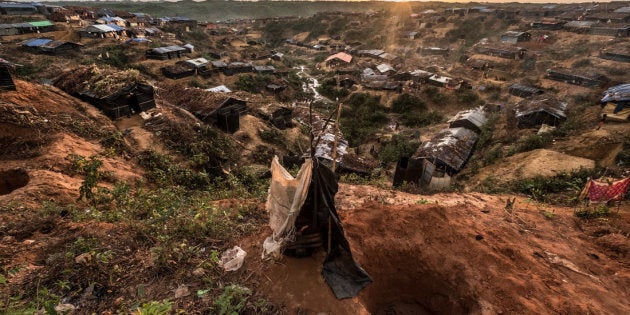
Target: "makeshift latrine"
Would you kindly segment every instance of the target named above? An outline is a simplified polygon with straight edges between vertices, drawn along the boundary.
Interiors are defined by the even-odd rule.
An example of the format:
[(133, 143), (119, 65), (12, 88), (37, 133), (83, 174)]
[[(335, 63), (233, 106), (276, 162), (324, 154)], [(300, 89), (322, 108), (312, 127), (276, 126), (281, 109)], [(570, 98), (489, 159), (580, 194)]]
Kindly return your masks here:
[(68, 93), (92, 104), (98, 108), (111, 118), (116, 119), (121, 117), (139, 113), (155, 107), (154, 90), (152, 86), (141, 76), (137, 70), (129, 70), (121, 71), (110, 68), (99, 68), (94, 65), (75, 68), (62, 74), (54, 80), (54, 85), (60, 88)]
[(566, 119), (566, 111), (567, 103), (559, 100), (553, 97), (543, 95), (536, 97), (525, 99), (517, 103), (514, 109), (519, 128), (527, 128), (538, 127), (544, 124), (552, 126), (557, 126)]
[(279, 258), (283, 252), (299, 256), (306, 256), (323, 247), (327, 253), (322, 270), (322, 275), (338, 299), (354, 297), (372, 281), (369, 275), (353, 259), (349, 243), (345, 237), (342, 225), (335, 208), (334, 197), (338, 190), (338, 185), (334, 174), (331, 170), (316, 159), (308, 159), (304, 162), (295, 178), (279, 164), (278, 158), (274, 157), (271, 164), (272, 179), (266, 206), (270, 216), (270, 223), (273, 233), (264, 241), (262, 259)]

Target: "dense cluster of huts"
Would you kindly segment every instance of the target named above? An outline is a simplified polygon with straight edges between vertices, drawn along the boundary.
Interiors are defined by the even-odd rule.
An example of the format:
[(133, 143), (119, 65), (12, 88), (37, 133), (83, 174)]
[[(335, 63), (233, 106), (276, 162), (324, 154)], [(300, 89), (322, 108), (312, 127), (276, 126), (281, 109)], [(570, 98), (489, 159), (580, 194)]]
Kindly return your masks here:
[[(532, 30), (564, 31), (619, 37), (630, 37), (630, 6), (622, 5), (606, 7), (586, 4), (509, 6), (476, 6), (465, 8), (449, 8), (441, 12), (430, 10), (412, 14), (411, 18), (418, 20), (417, 29), (430, 28), (445, 21), (448, 15), (495, 15), (499, 17), (521, 17), (528, 21), (531, 30), (515, 30), (501, 34), (498, 42), (481, 41), (470, 48), (470, 53), (514, 61), (529, 57), (522, 43), (546, 40), (532, 35)], [(148, 42), (152, 36), (165, 35), (159, 28), (170, 23), (189, 28), (201, 26), (194, 20), (183, 17), (154, 18), (142, 13), (116, 12), (104, 9), (93, 10), (88, 8), (51, 6), (34, 3), (0, 3), (0, 15), (45, 15), (49, 20), (0, 25), (0, 36), (30, 35), (21, 45), (27, 51), (53, 54), (81, 49), (80, 44), (38, 37), (55, 29), (55, 21), (74, 25), (80, 37), (88, 39), (125, 38), (129, 44)], [(366, 89), (402, 92), (411, 87), (425, 85), (456, 89), (467, 86), (464, 80), (452, 77), (436, 68), (400, 69), (401, 57), (395, 53), (353, 42), (345, 42), (339, 35), (309, 43), (287, 38), (283, 44), (311, 50), (316, 53), (329, 52), (322, 65), (337, 73), (337, 84), (348, 88), (359, 83)], [(449, 121), (449, 126), (421, 145), (414, 155), (399, 161), (394, 178), (394, 186), (407, 182), (439, 189), (450, 185), (450, 177), (459, 172), (471, 156), (486, 118), (486, 112), (480, 108), (460, 112)], [(69, 93), (92, 103), (113, 119), (155, 108), (155, 88), (143, 80), (121, 80), (122, 84), (106, 89), (98, 81), (106, 78), (95, 74), (92, 68), (64, 73), (55, 84)], [(197, 75), (205, 77), (220, 73), (228, 76), (244, 73), (283, 75), (282, 71), (273, 66), (256, 64), (255, 60), (283, 60), (282, 52), (271, 51), (251, 56), (250, 60), (226, 62), (220, 53), (210, 53), (215, 60), (189, 57), (196, 47), (187, 44), (149, 48), (144, 55), (149, 59), (177, 61), (160, 69), (165, 77), (176, 79)], [(226, 132), (232, 133), (239, 129), (239, 117), (247, 111), (247, 101), (218, 92), (230, 90), (220, 86), (213, 90), (191, 89), (183, 93), (164, 85), (159, 92), (162, 97), (190, 112), (204, 122), (215, 125)], [(544, 124), (556, 126), (566, 119), (567, 103), (556, 98), (539, 87), (513, 82), (508, 87), (509, 94), (523, 98), (512, 107), (520, 128), (535, 128)], [(606, 77), (593, 71), (577, 72), (573, 69), (551, 68), (544, 78), (587, 87), (600, 87), (610, 83)], [(626, 120), (630, 117), (628, 83), (608, 89), (602, 99), (602, 105), (609, 118)], [(347, 153), (347, 141), (337, 138), (339, 164), (357, 173), (374, 167), (373, 163), (362, 161)], [(322, 134), (322, 142), (314, 149), (320, 158), (332, 160), (330, 148), (334, 137), (324, 118), (319, 117), (316, 123)], [(264, 115), (275, 125), (285, 127), (291, 124), (292, 117), (305, 120), (304, 111), (281, 108)], [(599, 57), (621, 62), (630, 62), (628, 44), (602, 49)], [(0, 59), (0, 90), (15, 89), (10, 72), (12, 64)], [(429, 46), (417, 48), (416, 53), (421, 56), (449, 56), (451, 49)], [(221, 28), (215, 22), (203, 25), (209, 33), (216, 35), (230, 33), (242, 35), (247, 31), (232, 28)], [(494, 63), (483, 59), (470, 59), (466, 62), (474, 69), (487, 71)], [(410, 29), (399, 35), (413, 41), (419, 33)], [(370, 66), (359, 68), (357, 60), (369, 60)], [(285, 87), (275, 83), (266, 88), (275, 91)]]

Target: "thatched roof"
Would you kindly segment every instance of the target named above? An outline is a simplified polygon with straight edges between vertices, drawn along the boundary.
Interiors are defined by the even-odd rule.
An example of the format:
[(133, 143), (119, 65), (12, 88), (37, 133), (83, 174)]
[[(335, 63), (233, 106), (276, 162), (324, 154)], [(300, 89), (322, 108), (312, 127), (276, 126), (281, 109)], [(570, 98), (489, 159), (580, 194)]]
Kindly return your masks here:
[(81, 66), (64, 72), (54, 80), (54, 85), (70, 94), (80, 93), (88, 91), (98, 97), (105, 97), (136, 84), (148, 84), (145, 78), (141, 76), (140, 72), (134, 69), (120, 70), (109, 67), (99, 67), (93, 64), (88, 66)]

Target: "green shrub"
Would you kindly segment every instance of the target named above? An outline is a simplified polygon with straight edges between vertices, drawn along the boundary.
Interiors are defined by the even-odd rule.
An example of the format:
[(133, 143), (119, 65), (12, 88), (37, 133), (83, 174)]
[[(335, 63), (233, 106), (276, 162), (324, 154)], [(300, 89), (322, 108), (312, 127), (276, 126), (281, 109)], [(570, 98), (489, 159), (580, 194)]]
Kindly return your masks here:
[(223, 315), (235, 315), (240, 314), (240, 311), (245, 307), (247, 302), (251, 295), (251, 290), (247, 288), (237, 285), (233, 284), (225, 287), (223, 293), (215, 300), (214, 305), (214, 310), (216, 314)]
[(263, 141), (272, 144), (279, 146), (284, 146), (286, 143), (286, 139), (284, 134), (283, 131), (279, 130), (275, 128), (271, 128), (269, 129), (265, 129), (259, 130), (259, 135)]
[(262, 91), (266, 86), (272, 82), (273, 78), (269, 75), (253, 74), (255, 75), (248, 74), (244, 74), (239, 76), (237, 81), (235, 83), (235, 87), (236, 89), (252, 93), (258, 93)]
[(328, 78), (323, 80), (321, 84), (317, 87), (317, 91), (322, 95), (332, 100), (341, 99), (349, 95), (350, 91), (345, 88), (337, 88), (337, 81), (333, 78)]
[(385, 107), (380, 104), (380, 96), (375, 96), (365, 93), (353, 93), (344, 104), (341, 117), (341, 130), (349, 141), (350, 145), (354, 147), (365, 142), (366, 139), (389, 121), (385, 113)]
[(391, 108), (392, 112), (402, 114), (407, 113), (414, 110), (422, 110), (422, 111), (426, 110), (426, 104), (422, 100), (415, 96), (405, 93), (397, 97), (392, 103)]
[(580, 59), (572, 63), (571, 67), (574, 68), (581, 68), (585, 67), (592, 66), (592, 61), (591, 63), (590, 59), (584, 58), (582, 59)]
[(406, 126), (413, 127), (422, 127), (440, 123), (445, 119), (442, 114), (436, 111), (425, 111), (419, 112), (409, 113), (400, 117), (401, 123)]
[(546, 177), (538, 176), (533, 178), (517, 180), (513, 182), (509, 185), (513, 191), (525, 194), (537, 201), (550, 202), (554, 202), (553, 194), (561, 193), (564, 195), (570, 194), (576, 196), (569, 201), (573, 202), (577, 201), (577, 196), (585, 185), (589, 177), (593, 177), (597, 172), (596, 170), (580, 169), (580, 170), (568, 173), (561, 173), (552, 177)]
[(418, 147), (419, 143), (408, 141), (410, 140), (405, 137), (396, 133), (392, 138), (392, 140), (383, 146), (379, 154), (379, 159), (384, 162), (389, 163), (395, 163), (402, 157), (409, 157), (415, 152)]
[(582, 207), (579, 207), (574, 210), (574, 215), (579, 218), (583, 218), (587, 219), (598, 218), (606, 216), (610, 213), (610, 209), (605, 203), (601, 203), (592, 207), (592, 208), (586, 205)]

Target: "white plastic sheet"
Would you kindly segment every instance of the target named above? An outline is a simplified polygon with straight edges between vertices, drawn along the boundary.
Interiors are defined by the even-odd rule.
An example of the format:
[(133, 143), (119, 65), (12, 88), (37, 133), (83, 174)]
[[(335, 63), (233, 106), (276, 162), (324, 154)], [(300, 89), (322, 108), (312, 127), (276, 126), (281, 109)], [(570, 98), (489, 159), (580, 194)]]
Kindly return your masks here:
[(280, 165), (277, 156), (272, 159), (271, 168), (272, 177), (266, 204), (266, 208), (270, 216), (270, 226), (274, 233), (264, 241), (262, 257), (264, 259), (274, 258), (279, 259), (281, 256), (281, 251), (284, 244), (292, 238), (295, 228), (295, 221), (307, 197), (312, 175), (312, 160), (306, 160), (295, 178)]

